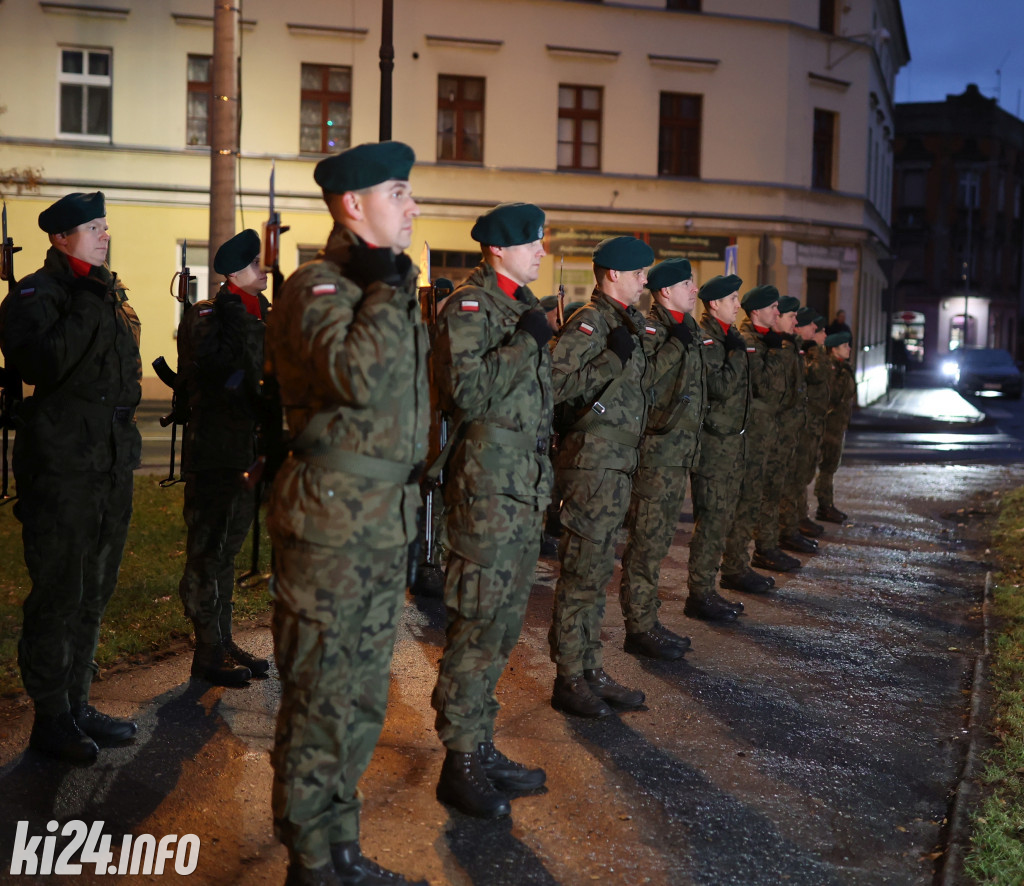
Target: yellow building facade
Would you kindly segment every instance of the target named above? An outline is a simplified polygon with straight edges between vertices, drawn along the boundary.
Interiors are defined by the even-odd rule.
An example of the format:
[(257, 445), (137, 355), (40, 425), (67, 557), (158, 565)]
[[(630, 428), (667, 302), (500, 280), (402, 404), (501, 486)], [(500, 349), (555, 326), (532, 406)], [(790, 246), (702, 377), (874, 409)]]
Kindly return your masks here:
[[(884, 261), (888, 258), (894, 75), (909, 58), (898, 0), (640, 0), (606, 3), (574, 0), (394, 0), (393, 137), (411, 144), (419, 158), (411, 179), (421, 208), (411, 252), (415, 259), (429, 243), (432, 271), (458, 280), (479, 250), (468, 234), (476, 216), (499, 201), (534, 201), (548, 212), (549, 252), (533, 291), (544, 296), (564, 282), (569, 300), (588, 297), (592, 282), (588, 252), (601, 237), (626, 232), (648, 239), (659, 258), (688, 254), (701, 283), (733, 262), (746, 287), (767, 281), (831, 318), (841, 308), (854, 329), (860, 403), (870, 402), (885, 392)], [(167, 396), (148, 366), (160, 354), (173, 359), (179, 304), (168, 294), (184, 240), (202, 293), (209, 278), (209, 148), (202, 142), (212, 93), (207, 77), (213, 50), (213, 0), (0, 0), (0, 108), (0, 172), (19, 277), (41, 265), (48, 241), (35, 222), (39, 211), (70, 190), (104, 190), (112, 239), (110, 264), (125, 280), (142, 321), (146, 397)], [(322, 154), (378, 138), (379, 133), (381, 4), (370, 0), (240, 1), (240, 111), (237, 227), (259, 227), (267, 216), (270, 163), (276, 163), (277, 208), (290, 229), (282, 238), (281, 267), (287, 275), (325, 240), (331, 226), (311, 174)], [(38, 176), (38, 187), (26, 187), (25, 172)]]

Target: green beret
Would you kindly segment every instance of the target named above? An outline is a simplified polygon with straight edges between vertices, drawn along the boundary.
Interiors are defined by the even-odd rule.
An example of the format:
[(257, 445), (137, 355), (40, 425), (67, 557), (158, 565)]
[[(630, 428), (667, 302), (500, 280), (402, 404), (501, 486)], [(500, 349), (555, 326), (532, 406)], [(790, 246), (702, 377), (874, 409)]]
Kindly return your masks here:
[(529, 203), (504, 203), (497, 206), (478, 217), (470, 233), (472, 239), (483, 245), (502, 247), (521, 245), (534, 242), (544, 238), (545, 213), (538, 207)]
[(586, 302), (580, 301), (575, 301), (567, 303), (564, 309), (564, 314), (566, 318), (570, 317), (574, 313), (581, 308), (585, 306)]
[(779, 299), (779, 293), (775, 286), (768, 284), (764, 284), (752, 288), (745, 293), (740, 301), (743, 308), (748, 314), (752, 311), (769, 307)]
[(539, 301), (541, 308), (546, 312), (551, 311), (556, 309), (558, 305), (558, 295), (549, 295), (541, 298)]
[(791, 312), (795, 312), (799, 309), (800, 305), (799, 299), (791, 296), (780, 296), (779, 301), (779, 313), (783, 314)]
[(722, 276), (718, 275), (708, 280), (700, 289), (698, 294), (700, 299), (705, 303), (726, 297), (736, 292), (742, 284), (742, 279), (735, 275)]
[(827, 319), (819, 314), (814, 317), (814, 322), (819, 331), (824, 330), (827, 325)]
[(415, 159), (414, 151), (406, 144), (396, 141), (385, 141), (378, 143), (367, 143), (346, 150), (322, 160), (315, 167), (314, 180), (326, 192), (337, 194), (365, 189), (389, 180), (407, 181)]
[(604, 240), (596, 246), (593, 252), (593, 258), (594, 264), (605, 269), (621, 271), (631, 271), (650, 266), (654, 261), (654, 253), (649, 245), (638, 239), (628, 236), (621, 236)]
[(852, 342), (851, 332), (845, 331), (829, 334), (826, 338), (824, 343), (826, 348), (834, 348), (843, 344), (847, 344)]
[(797, 311), (797, 327), (803, 327), (812, 324), (816, 322), (817, 313), (811, 307), (800, 307)]
[(671, 286), (675, 284), (692, 278), (693, 274), (691, 264), (687, 258), (672, 258), (661, 262), (653, 267), (648, 274), (647, 288), (654, 292)]
[(67, 232), (85, 223), (106, 216), (104, 194), (99, 191), (90, 193), (77, 192), (66, 195), (39, 214), (38, 222), (40, 229), (49, 234), (59, 234)]
[(449, 294), (454, 290), (454, 284), (449, 278), (439, 277), (433, 282), (432, 286), (434, 291), (435, 297), (443, 298)]
[(260, 253), (260, 238), (253, 229), (246, 229), (227, 241), (217, 250), (214, 260), (214, 270), (218, 273), (225, 276), (235, 273), (247, 267)]

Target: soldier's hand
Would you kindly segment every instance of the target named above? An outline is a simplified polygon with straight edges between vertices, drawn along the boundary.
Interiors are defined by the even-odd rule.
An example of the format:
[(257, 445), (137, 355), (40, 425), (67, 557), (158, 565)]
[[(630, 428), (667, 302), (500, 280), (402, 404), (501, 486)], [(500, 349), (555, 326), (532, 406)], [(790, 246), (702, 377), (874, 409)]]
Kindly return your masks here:
[(672, 337), (675, 338), (685, 345), (690, 345), (693, 341), (693, 337), (691, 332), (684, 322), (679, 322), (670, 327), (669, 332)]
[(345, 275), (363, 290), (368, 289), (372, 283), (381, 282), (393, 287), (402, 283), (403, 274), (398, 263), (398, 258), (404, 258), (406, 271), (410, 261), (406, 255), (397, 256), (390, 248), (373, 248), (362, 245), (358, 245), (351, 248), (344, 270)]
[(735, 329), (731, 328), (725, 338), (724, 345), (727, 354), (732, 351), (746, 351), (746, 342), (742, 335)]
[(780, 334), (773, 329), (770, 329), (764, 336), (764, 341), (768, 348), (773, 349), (778, 349), (783, 347), (783, 340)]
[(522, 315), (517, 324), (517, 328), (530, 334), (536, 340), (538, 347), (543, 347), (551, 338), (553, 333), (545, 313), (539, 310), (529, 310)]
[(635, 348), (635, 343), (627, 328), (623, 326), (618, 326), (609, 333), (607, 340), (608, 348), (619, 357), (624, 368), (629, 360)]

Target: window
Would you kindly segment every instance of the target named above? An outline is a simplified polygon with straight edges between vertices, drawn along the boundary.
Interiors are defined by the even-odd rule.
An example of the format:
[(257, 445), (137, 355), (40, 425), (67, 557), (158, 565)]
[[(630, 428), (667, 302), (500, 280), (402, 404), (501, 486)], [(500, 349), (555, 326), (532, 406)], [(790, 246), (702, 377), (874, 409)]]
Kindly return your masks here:
[(670, 10), (701, 11), (701, 0), (666, 0), (666, 9)]
[(702, 104), (702, 96), (677, 93), (661, 92), (660, 97), (659, 144), (658, 155), (658, 175), (700, 177), (700, 147)]
[(819, 30), (825, 33), (832, 34), (836, 34), (836, 0), (819, 0)]
[(61, 66), (59, 75), (60, 101), (60, 135), (71, 136), (93, 141), (110, 141), (111, 131), (112, 53), (108, 50), (100, 50), (65, 48), (61, 50)]
[(191, 146), (209, 145), (209, 124), (210, 104), (212, 93), (212, 56), (189, 55), (187, 61), (187, 100), (186, 143)]
[(902, 194), (901, 202), (904, 208), (922, 208), (926, 206), (926, 173), (922, 170), (905, 170), (902, 174)]
[(483, 163), (483, 139), (485, 84), (485, 78), (440, 75), (438, 79), (437, 152), (437, 160), (473, 163)]
[(835, 142), (836, 114), (832, 112), (819, 109), (814, 109), (812, 157), (812, 177), (811, 186), (816, 189), (833, 190), (833, 173)]
[(556, 165), (560, 169), (600, 170), (602, 91), (601, 87), (559, 85), (558, 149)]
[(351, 68), (302, 63), (301, 71), (300, 153), (334, 153), (349, 147), (351, 135)]
[(470, 273), (481, 261), (481, 251), (464, 251), (433, 249), (430, 255), (431, 282), (435, 281), (439, 277), (445, 277), (453, 281), (456, 286), (468, 277)]

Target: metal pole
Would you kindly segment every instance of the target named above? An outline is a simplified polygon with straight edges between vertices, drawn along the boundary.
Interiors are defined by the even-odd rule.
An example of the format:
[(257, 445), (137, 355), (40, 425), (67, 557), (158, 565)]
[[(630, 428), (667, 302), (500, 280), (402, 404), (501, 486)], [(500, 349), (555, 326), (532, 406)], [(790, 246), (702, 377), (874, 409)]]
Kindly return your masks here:
[(209, 296), (213, 296), (219, 287), (211, 264), (217, 248), (235, 234), (236, 169), (238, 150), (238, 78), (237, 55), (239, 20), (239, 8), (223, 0), (214, 0), (214, 47), (212, 81), (213, 94), (210, 112), (211, 155), (209, 238), (210, 271), (209, 276)]
[(974, 195), (973, 191), (974, 181), (974, 175), (971, 171), (965, 175), (965, 186), (967, 209), (967, 228), (966, 255), (963, 265), (964, 299), (964, 314), (963, 335), (961, 347), (966, 348), (968, 344), (969, 328), (969, 306), (970, 272), (973, 209)]
[(379, 133), (379, 141), (391, 140), (392, 135), (392, 77), (394, 66), (393, 25), (393, 0), (382, 0), (382, 40), (379, 54), (381, 75)]

